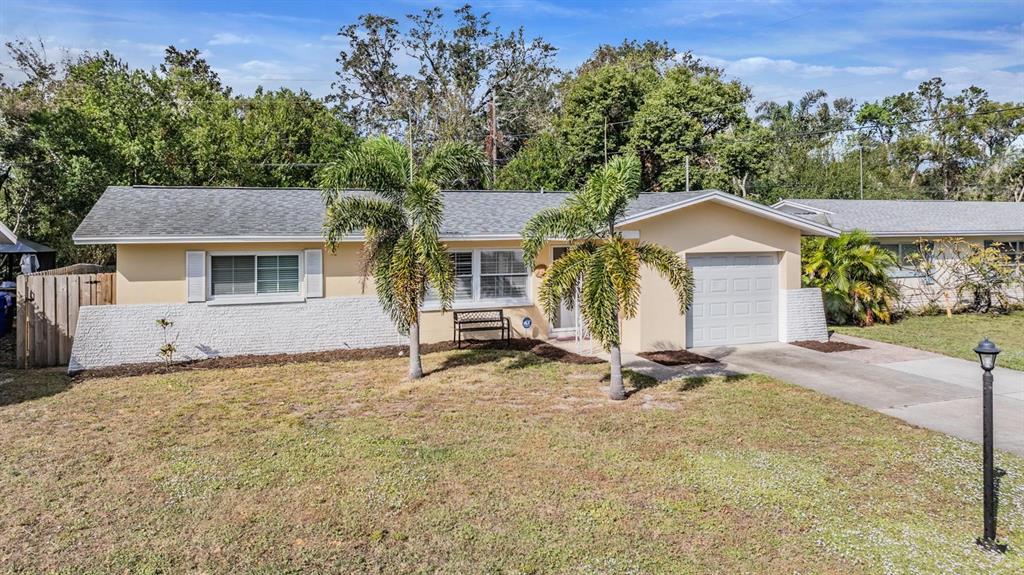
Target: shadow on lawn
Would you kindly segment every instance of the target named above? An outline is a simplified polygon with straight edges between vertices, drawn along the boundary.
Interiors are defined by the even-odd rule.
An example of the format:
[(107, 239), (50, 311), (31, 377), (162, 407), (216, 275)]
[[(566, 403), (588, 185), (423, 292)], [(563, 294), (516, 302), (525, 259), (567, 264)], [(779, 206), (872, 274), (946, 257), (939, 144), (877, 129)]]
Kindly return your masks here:
[(697, 376), (689, 377), (681, 381), (675, 391), (684, 392), (698, 389), (705, 386), (714, 381), (734, 382), (745, 380), (748, 376), (744, 374), (726, 374), (728, 375), (704, 376)]
[[(625, 369), (623, 373), (627, 389), (626, 394), (627, 398), (643, 390), (664, 386), (675, 386), (675, 392), (686, 392), (698, 389), (716, 381), (732, 382), (744, 380), (748, 376), (743, 374), (716, 375), (710, 376), (691, 376), (681, 380), (677, 379), (662, 381), (650, 376)], [(602, 379), (603, 383), (607, 384), (611, 376), (607, 374)]]
[(60, 367), (52, 369), (21, 370), (9, 369), (0, 369), (0, 407), (22, 403), (55, 395), (70, 389), (73, 380)]
[(454, 353), (445, 358), (439, 367), (430, 372), (434, 373), (457, 367), (479, 365), (498, 361), (511, 356), (513, 360), (506, 365), (504, 369), (515, 370), (524, 369), (550, 362), (556, 362), (581, 365), (606, 363), (598, 358), (579, 355), (538, 340), (522, 339), (514, 339), (509, 344), (497, 343), (476, 343), (474, 348)]

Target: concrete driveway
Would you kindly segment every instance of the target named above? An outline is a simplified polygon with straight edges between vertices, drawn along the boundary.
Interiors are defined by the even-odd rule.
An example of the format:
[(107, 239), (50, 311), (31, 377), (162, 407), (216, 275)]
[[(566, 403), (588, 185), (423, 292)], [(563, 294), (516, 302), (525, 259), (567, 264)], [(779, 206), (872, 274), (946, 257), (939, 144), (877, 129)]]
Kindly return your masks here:
[[(899, 418), (909, 423), (980, 443), (982, 437), (981, 370), (977, 363), (893, 345), (837, 335), (834, 339), (842, 339), (869, 349), (835, 353), (823, 353), (786, 344), (774, 343), (729, 347), (693, 349), (695, 353), (719, 359), (731, 371), (761, 373)], [(1024, 372), (997, 367), (994, 386), (995, 448), (1024, 456)]]

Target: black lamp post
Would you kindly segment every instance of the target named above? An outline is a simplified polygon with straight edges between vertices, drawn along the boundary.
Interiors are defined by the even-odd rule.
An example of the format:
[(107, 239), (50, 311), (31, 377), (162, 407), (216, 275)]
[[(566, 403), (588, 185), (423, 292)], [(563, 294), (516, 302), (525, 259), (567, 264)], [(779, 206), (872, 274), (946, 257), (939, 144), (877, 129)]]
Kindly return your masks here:
[(992, 372), (996, 363), (996, 358), (1001, 350), (986, 337), (974, 350), (978, 355), (983, 371), (983, 461), (984, 501), (984, 537), (977, 540), (978, 544), (986, 548), (1000, 551), (1005, 550), (1005, 546), (1001, 546), (996, 543), (996, 470), (994, 466), (993, 439), (993, 377)]

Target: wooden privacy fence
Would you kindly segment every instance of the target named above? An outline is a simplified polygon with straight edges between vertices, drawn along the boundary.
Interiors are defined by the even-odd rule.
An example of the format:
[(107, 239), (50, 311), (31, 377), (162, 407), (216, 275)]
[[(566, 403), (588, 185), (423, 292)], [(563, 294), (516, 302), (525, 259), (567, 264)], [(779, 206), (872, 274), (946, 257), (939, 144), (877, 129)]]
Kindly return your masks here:
[(95, 274), (51, 275), (22, 275), (17, 278), (17, 317), (15, 326), (17, 366), (23, 368), (56, 366), (68, 364), (80, 308), (89, 305), (108, 305), (116, 302), (114, 273)]

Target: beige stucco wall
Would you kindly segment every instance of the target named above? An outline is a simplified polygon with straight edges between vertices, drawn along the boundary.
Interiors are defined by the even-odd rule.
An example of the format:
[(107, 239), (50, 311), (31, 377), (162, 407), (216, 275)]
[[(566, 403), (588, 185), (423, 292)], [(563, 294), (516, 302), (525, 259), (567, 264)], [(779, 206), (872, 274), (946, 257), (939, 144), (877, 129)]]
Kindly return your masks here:
[[(940, 285), (946, 272), (944, 262), (959, 257), (957, 250), (949, 249), (947, 242), (956, 241), (952, 238), (930, 237), (925, 238), (913, 237), (893, 237), (879, 236), (872, 239), (879, 244), (914, 244), (924, 238), (946, 248), (935, 254), (935, 274), (941, 281), (935, 282), (915, 274), (910, 270), (894, 272), (895, 280), (900, 289), (900, 297), (899, 306), (904, 309), (914, 311), (933, 306), (954, 308), (965, 301), (958, 301), (955, 293), (944, 291)], [(976, 236), (961, 238), (966, 241), (978, 245), (984, 245), (985, 241), (996, 242), (1024, 241), (1024, 236), (1001, 236), (980, 237)], [(1010, 297), (1024, 302), (1024, 287), (1019, 286), (1009, 291)]]
[[(757, 252), (778, 254), (780, 258), (779, 275), (779, 287), (783, 290), (800, 288), (800, 230), (717, 203), (706, 202), (689, 208), (661, 215), (623, 228), (638, 230), (642, 241), (661, 244), (684, 256), (689, 253)], [(685, 316), (679, 311), (672, 289), (667, 281), (651, 270), (645, 269), (642, 273), (642, 289), (639, 311), (635, 318), (625, 321), (623, 327), (623, 345), (625, 349), (645, 351), (664, 349), (680, 349), (686, 346)]]
[[(748, 252), (772, 252), (780, 256), (780, 289), (800, 288), (800, 230), (719, 204), (705, 203), (659, 216), (622, 228), (639, 231), (641, 241), (659, 243), (679, 253)], [(212, 244), (123, 244), (117, 246), (117, 295), (119, 304), (182, 303), (186, 302), (185, 252), (191, 250), (214, 251), (271, 251), (311, 249), (324, 246), (314, 243), (259, 243), (233, 244), (216, 243)], [(639, 314), (623, 323), (623, 348), (635, 351), (685, 347), (685, 319), (678, 310), (669, 284), (653, 271), (643, 270)], [(325, 297), (340, 297), (374, 293), (372, 280), (362, 285), (359, 243), (342, 243), (334, 253), (324, 253)], [(535, 305), (504, 308), (517, 335), (541, 338), (548, 337), (549, 326), (540, 307)], [(429, 311), (423, 314), (421, 335), (424, 342), (448, 341), (452, 334), (452, 314)], [(519, 241), (453, 242), (449, 249), (520, 248)], [(536, 303), (540, 280), (532, 273), (530, 280), (531, 298)], [(537, 264), (550, 265), (551, 247), (547, 245), (539, 255)], [(520, 324), (526, 315), (533, 319), (533, 326), (527, 333)]]
[[(185, 255), (186, 251), (295, 251), (320, 247), (325, 249), (324, 264), (325, 297), (338, 297), (358, 295), (372, 295), (374, 291), (372, 278), (363, 282), (360, 253), (361, 244), (343, 243), (332, 253), (321, 244), (311, 243), (248, 243), (244, 244), (203, 243), (199, 244), (121, 244), (117, 246), (117, 304), (186, 303)], [(542, 338), (547, 337), (549, 326), (538, 305), (503, 308), (511, 319), (514, 332), (519, 336)], [(421, 333), (423, 342), (434, 342), (450, 340), (452, 335), (452, 314), (426, 310), (423, 315)], [(519, 241), (493, 241), (489, 242), (456, 242), (449, 245), (450, 249), (520, 248)], [(531, 300), (536, 301), (540, 282), (535, 275), (530, 278)], [(537, 259), (538, 264), (550, 265), (550, 249), (544, 249)], [(527, 331), (522, 328), (522, 319), (527, 316), (533, 320), (533, 327)]]

